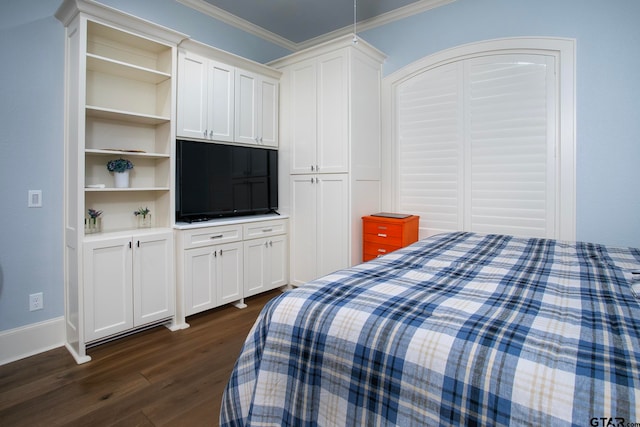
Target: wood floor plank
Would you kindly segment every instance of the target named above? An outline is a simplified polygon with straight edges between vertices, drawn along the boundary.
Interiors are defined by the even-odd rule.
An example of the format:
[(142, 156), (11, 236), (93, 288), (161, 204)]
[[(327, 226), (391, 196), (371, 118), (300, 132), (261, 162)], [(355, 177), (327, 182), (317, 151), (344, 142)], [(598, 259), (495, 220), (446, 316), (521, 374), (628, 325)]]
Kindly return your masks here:
[(248, 308), (240, 310), (230, 305), (187, 318), (191, 328), (175, 332), (159, 327), (89, 349), (93, 361), (79, 366), (63, 347), (12, 363), (0, 367), (0, 426), (44, 426), (48, 427), (65, 426), (213, 426), (218, 424), (221, 397), (236, 359), (246, 336), (262, 307), (281, 291), (273, 291), (247, 299)]

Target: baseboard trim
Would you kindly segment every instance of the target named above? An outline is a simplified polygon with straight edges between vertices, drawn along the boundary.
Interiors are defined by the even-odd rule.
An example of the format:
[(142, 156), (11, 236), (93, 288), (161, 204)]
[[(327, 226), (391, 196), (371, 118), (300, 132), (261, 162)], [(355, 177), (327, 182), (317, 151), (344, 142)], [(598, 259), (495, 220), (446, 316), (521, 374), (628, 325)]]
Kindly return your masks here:
[(6, 331), (0, 332), (0, 365), (2, 365), (44, 352), (49, 350), (63, 346), (65, 342), (65, 336), (64, 317), (60, 317)]

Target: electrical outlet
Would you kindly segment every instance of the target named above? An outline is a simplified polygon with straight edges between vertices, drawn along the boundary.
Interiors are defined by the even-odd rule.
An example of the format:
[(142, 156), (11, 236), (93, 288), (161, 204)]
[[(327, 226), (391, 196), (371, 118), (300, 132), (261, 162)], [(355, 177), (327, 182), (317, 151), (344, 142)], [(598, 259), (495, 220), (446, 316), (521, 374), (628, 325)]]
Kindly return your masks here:
[(29, 296), (29, 307), (30, 311), (42, 310), (44, 306), (43, 299), (43, 294), (44, 293), (40, 292), (39, 293), (31, 294)]

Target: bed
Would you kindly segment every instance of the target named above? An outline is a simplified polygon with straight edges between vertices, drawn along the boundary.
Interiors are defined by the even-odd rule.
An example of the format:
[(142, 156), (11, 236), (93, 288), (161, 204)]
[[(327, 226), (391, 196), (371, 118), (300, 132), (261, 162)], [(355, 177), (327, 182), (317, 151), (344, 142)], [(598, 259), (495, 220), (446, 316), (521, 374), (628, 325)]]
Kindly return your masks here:
[(328, 275), (277, 297), (266, 305), (248, 336), (225, 391), (220, 414), (221, 426), (276, 426), (431, 425), (626, 425), (640, 421), (640, 250), (574, 242), (459, 232), (436, 235), (383, 257)]

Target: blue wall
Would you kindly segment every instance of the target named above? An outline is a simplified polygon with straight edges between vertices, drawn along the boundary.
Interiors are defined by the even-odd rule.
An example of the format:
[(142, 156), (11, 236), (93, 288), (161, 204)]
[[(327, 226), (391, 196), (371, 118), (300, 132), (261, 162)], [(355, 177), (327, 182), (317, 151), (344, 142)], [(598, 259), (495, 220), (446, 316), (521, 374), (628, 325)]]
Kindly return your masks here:
[(577, 44), (576, 89), (576, 183), (577, 239), (616, 245), (640, 247), (640, 77), (640, 0), (535, 0), (458, 0), (451, 4), (363, 33), (363, 37), (388, 55), (384, 70), (387, 74), (430, 54), (452, 47), (476, 41), (506, 37), (529, 36), (546, 36), (574, 38)]
[[(640, 69), (640, 3), (636, 0), (458, 0), (452, 4), (365, 32), (361, 36), (387, 54), (385, 75), (436, 51), (470, 42), (510, 36), (547, 36), (575, 38), (577, 42), (577, 239), (620, 245), (640, 247), (640, 81), (637, 74)], [(0, 3), (0, 53), (4, 61), (0, 71), (0, 192), (2, 203), (0, 218), (0, 331), (63, 316), (62, 228), (64, 28), (53, 16), (61, 0), (24, 0)], [(186, 33), (194, 39), (260, 62), (265, 62), (286, 55), (286, 50), (198, 13), (172, 0), (155, 0), (151, 9), (148, 0), (101, 0), (105, 4)], [(27, 209), (28, 189), (43, 189), (43, 209)], [(28, 312), (28, 294), (44, 291), (45, 310)]]

